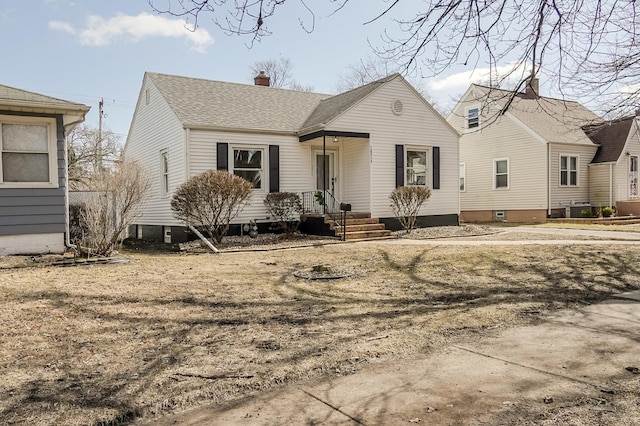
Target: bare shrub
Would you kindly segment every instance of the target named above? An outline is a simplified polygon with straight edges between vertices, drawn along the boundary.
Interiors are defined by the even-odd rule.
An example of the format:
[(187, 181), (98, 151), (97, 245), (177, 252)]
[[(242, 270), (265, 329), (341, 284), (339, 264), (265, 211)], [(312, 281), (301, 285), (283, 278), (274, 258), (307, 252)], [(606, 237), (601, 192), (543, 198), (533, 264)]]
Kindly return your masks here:
[(84, 256), (110, 256), (125, 237), (126, 230), (138, 213), (150, 187), (150, 179), (142, 167), (138, 163), (125, 161), (118, 164), (113, 170), (94, 175), (89, 182), (92, 193), (84, 204), (80, 214), (84, 232), (79, 241), (79, 253)]
[(225, 171), (215, 170), (209, 170), (201, 174), (194, 176), (178, 187), (171, 201), (171, 208), (175, 217), (189, 225), (201, 226), (206, 234), (217, 243), (221, 242), (223, 237), (228, 231), (231, 220), (237, 216), (244, 207), (247, 200), (252, 192), (253, 185), (246, 180)]
[(298, 217), (303, 211), (303, 205), (299, 194), (292, 192), (274, 192), (267, 195), (264, 200), (264, 204), (268, 213), (273, 217), (287, 237), (292, 236), (298, 228), (300, 222)]
[(392, 210), (395, 215), (408, 235), (415, 226), (418, 213), (422, 205), (427, 201), (431, 194), (431, 189), (420, 186), (406, 186), (397, 188), (393, 191), (390, 196)]

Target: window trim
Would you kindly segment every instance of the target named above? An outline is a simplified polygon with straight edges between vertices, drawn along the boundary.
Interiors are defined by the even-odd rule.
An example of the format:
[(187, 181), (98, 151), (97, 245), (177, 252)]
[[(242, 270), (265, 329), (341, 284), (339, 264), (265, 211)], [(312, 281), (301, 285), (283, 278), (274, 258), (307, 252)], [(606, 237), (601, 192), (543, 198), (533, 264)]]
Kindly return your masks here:
[[(59, 188), (58, 175), (58, 151), (57, 128), (56, 118), (50, 117), (38, 117), (14, 115), (0, 115), (0, 188)], [(49, 182), (3, 182), (3, 175), (2, 164), (3, 146), (1, 126), (4, 124), (10, 124), (43, 125), (48, 127), (48, 141), (47, 149), (49, 172)]]
[[(459, 162), (459, 191), (462, 192), (466, 192), (466, 182), (467, 184), (466, 177), (466, 162), (461, 162), (460, 164)], [(461, 186), (460, 184), (461, 182), (462, 184)]]
[[(481, 109), (479, 105), (473, 105), (465, 108), (465, 117), (464, 115), (465, 122), (464, 126), (465, 132), (475, 132), (480, 130), (481, 119), (480, 114)], [(470, 120), (469, 113), (473, 110), (477, 110), (477, 116), (476, 120), (477, 122), (475, 126), (471, 127), (470, 124)]]
[[(575, 188), (580, 187), (580, 156), (577, 154), (566, 154), (560, 153), (558, 159), (558, 186), (564, 188)], [(572, 170), (570, 168), (570, 158), (576, 158), (576, 167), (575, 171), (576, 177), (576, 184), (574, 185), (570, 184), (571, 180), (570, 178)], [(567, 175), (567, 184), (562, 184), (562, 171), (563, 173), (562, 164), (562, 160), (563, 156), (567, 158), (567, 170), (566, 168)]]
[(268, 153), (268, 146), (254, 145), (240, 145), (230, 144), (228, 152), (228, 172), (237, 176), (235, 173), (236, 168), (234, 162), (235, 156), (234, 154), (236, 150), (250, 150), (261, 151), (261, 166), (260, 170), (261, 180), (261, 188), (252, 188), (253, 192), (267, 193), (269, 189), (268, 176), (268, 168), (265, 170), (265, 161), (268, 165), (267, 151)]
[[(493, 174), (492, 178), (493, 184), (493, 190), (506, 190), (510, 189), (510, 160), (507, 156), (507, 158), (498, 158), (493, 160)], [(498, 177), (497, 168), (497, 163), (501, 161), (507, 161), (507, 172), (502, 174), (506, 174), (507, 178), (507, 185), (504, 187), (497, 187), (497, 175)]]
[(160, 184), (160, 195), (165, 198), (169, 193), (169, 158), (167, 149), (160, 150), (160, 173), (161, 177)]
[[(433, 155), (431, 146), (417, 146), (405, 145), (404, 150), (404, 174), (405, 186), (423, 186), (432, 189), (432, 180), (433, 166), (432, 161)], [(408, 182), (409, 180), (407, 174), (408, 170), (413, 168), (408, 166), (408, 160), (407, 156), (410, 151), (415, 152), (426, 152), (425, 167), (425, 185), (417, 184), (409, 184)]]

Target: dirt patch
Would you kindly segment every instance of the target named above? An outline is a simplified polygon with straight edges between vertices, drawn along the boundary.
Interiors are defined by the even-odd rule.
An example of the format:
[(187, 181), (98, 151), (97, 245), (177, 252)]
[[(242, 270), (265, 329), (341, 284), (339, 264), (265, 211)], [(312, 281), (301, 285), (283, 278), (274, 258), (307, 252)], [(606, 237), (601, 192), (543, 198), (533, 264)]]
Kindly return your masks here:
[[(579, 305), (640, 286), (640, 270), (637, 264), (640, 247), (608, 248), (554, 246), (536, 247), (442, 247), (388, 246), (370, 243), (325, 245), (278, 251), (189, 255), (124, 252), (129, 264), (88, 266), (83, 268), (33, 267), (0, 270), (0, 368), (4, 380), (0, 384), (0, 423), (39, 425), (60, 424), (116, 424), (132, 418), (153, 416), (206, 403), (224, 404), (299, 380), (351, 374), (367, 365), (400, 360), (436, 349), (456, 339), (473, 339), (513, 325), (529, 323), (550, 310)], [(293, 272), (319, 264), (357, 272), (351, 277), (336, 281), (312, 281), (296, 278)]]

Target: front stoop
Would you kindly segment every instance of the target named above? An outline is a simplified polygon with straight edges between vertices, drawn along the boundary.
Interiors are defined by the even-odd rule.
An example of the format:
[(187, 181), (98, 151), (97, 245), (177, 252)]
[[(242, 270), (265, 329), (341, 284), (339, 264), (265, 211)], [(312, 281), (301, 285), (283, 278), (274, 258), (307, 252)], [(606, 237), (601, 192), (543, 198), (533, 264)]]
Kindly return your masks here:
[(325, 221), (339, 238), (345, 237), (345, 240), (351, 241), (364, 239), (387, 238), (391, 237), (391, 231), (387, 230), (384, 224), (379, 222), (378, 218), (371, 218), (371, 213), (355, 212), (347, 212), (346, 226), (343, 231), (343, 227), (336, 224), (330, 216), (325, 215)]

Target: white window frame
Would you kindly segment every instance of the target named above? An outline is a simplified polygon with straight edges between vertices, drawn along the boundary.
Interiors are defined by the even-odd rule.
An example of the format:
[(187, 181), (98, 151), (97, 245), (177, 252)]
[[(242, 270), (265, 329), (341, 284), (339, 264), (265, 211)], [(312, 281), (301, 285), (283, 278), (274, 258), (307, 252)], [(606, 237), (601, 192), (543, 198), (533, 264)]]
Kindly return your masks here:
[[(472, 132), (479, 131), (481, 122), (480, 119), (480, 114), (481, 108), (477, 105), (473, 105), (475, 106), (470, 106), (465, 109), (465, 126), (466, 132)], [(477, 111), (476, 124), (472, 127), (471, 128), (470, 121), (470, 117), (469, 115), (472, 110), (476, 110)]]
[[(580, 156), (575, 154), (559, 154), (558, 171), (559, 171), (558, 178), (558, 183), (559, 187), (580, 187), (580, 172), (579, 174), (580, 166)], [(574, 171), (570, 169), (570, 158), (576, 158), (576, 167), (575, 172), (576, 178), (576, 183), (571, 185), (571, 173)], [(562, 185), (562, 175), (563, 171), (567, 173), (567, 183)], [(567, 157), (567, 169), (565, 170), (562, 169), (562, 159)]]
[(459, 164), (459, 188), (460, 192), (466, 192), (466, 164), (467, 163), (463, 162)]
[[(0, 115), (0, 188), (58, 188), (58, 156), (56, 119), (49, 117), (30, 117), (22, 116)], [(4, 175), (3, 170), (2, 156), (4, 151), (3, 148), (2, 133), (1, 126), (4, 124), (31, 125), (41, 125), (47, 127), (48, 144), (47, 147), (49, 175), (49, 182), (3, 182)]]
[[(432, 151), (431, 147), (417, 146), (405, 146), (404, 159), (404, 177), (406, 186), (423, 186), (431, 189), (432, 171)], [(408, 165), (407, 156), (410, 151), (413, 152), (424, 152), (426, 157), (425, 160), (425, 181), (424, 185), (420, 184), (409, 184), (408, 171), (415, 168)]]
[[(510, 162), (509, 158), (498, 158), (493, 160), (493, 173), (492, 177), (493, 183), (493, 190), (508, 190), (510, 187)], [(497, 175), (498, 177), (497, 168), (497, 163), (502, 161), (506, 161), (507, 165), (507, 173), (501, 173), (507, 176), (507, 183), (506, 187), (500, 186), (502, 187), (497, 187)]]
[(160, 184), (160, 192), (161, 196), (166, 197), (169, 193), (169, 160), (168, 151), (165, 149), (160, 151), (160, 173), (161, 177)]
[[(235, 151), (238, 150), (261, 151), (261, 168), (259, 169), (261, 178), (261, 188), (253, 188), (253, 192), (268, 192), (268, 188), (267, 175), (265, 167), (265, 163), (269, 160), (266, 158), (267, 150), (265, 146), (249, 145), (230, 145), (229, 154), (229, 160), (228, 164), (229, 172), (235, 175), (235, 171), (236, 169), (234, 165)], [(250, 170), (256, 170), (255, 168)]]

